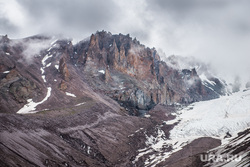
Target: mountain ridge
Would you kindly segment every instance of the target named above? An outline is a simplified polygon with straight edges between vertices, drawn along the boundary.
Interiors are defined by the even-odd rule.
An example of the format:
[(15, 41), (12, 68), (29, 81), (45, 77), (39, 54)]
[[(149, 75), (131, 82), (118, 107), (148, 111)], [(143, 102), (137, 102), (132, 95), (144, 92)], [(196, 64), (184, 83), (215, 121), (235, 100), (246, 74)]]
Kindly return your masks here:
[[(164, 62), (160, 58), (155, 49), (147, 48), (135, 39), (133, 39), (128, 35), (113, 35), (104, 31), (101, 31), (91, 35), (90, 40), (88, 41), (82, 41), (77, 44), (73, 45), (70, 40), (62, 40), (58, 39), (52, 46), (49, 46), (41, 51), (41, 56), (36, 56), (35, 58), (37, 62), (43, 57), (47, 55), (47, 59), (43, 63), (49, 59), (53, 60), (47, 64), (51, 64), (59, 66), (59, 70), (62, 77), (61, 84), (66, 86), (70, 78), (70, 73), (67, 66), (78, 68), (83, 71), (81, 75), (78, 69), (75, 69), (80, 77), (84, 78), (83, 75), (88, 76), (94, 76), (94, 79), (88, 79), (87, 83), (94, 89), (106, 92), (112, 98), (122, 103), (128, 103), (128, 105), (141, 110), (148, 110), (157, 104), (170, 105), (175, 103), (188, 104), (197, 101), (212, 99), (225, 94), (225, 88), (222, 83), (218, 80), (216, 84), (218, 88), (217, 92), (212, 91), (203, 84), (195, 69), (178, 71), (170, 67)], [(36, 36), (25, 38), (24, 42), (36, 40), (48, 40), (48, 37)], [(107, 72), (111, 75), (100, 75), (102, 70)], [(55, 74), (55, 69), (49, 67), (45, 69), (51, 69)], [(122, 83), (127, 80), (131, 80), (132, 84), (128, 82)], [(5, 48), (10, 49), (6, 43), (5, 42)], [(21, 55), (20, 51), (15, 54)], [(120, 88), (126, 88), (126, 91), (125, 91)], [(7, 50), (3, 51), (8, 53)], [(15, 47), (19, 47), (17, 44)], [(102, 78), (104, 78), (104, 83)]]
[[(165, 122), (177, 119), (176, 111), (180, 108), (195, 102), (217, 98), (226, 94), (226, 85), (220, 79), (205, 77), (198, 74), (195, 68), (191, 69), (175, 69), (162, 60), (155, 49), (148, 48), (129, 36), (120, 34), (116, 35), (102, 31), (91, 35), (89, 39), (75, 44), (69, 39), (59, 39), (51, 37), (35, 36), (19, 40), (12, 40), (5, 36), (0, 39), (0, 126), (0, 164), (7, 166), (119, 166), (144, 166), (149, 161), (148, 156), (158, 156), (158, 151), (165, 151), (170, 154), (175, 145), (162, 148), (154, 147), (154, 144), (163, 140), (169, 140), (170, 132), (178, 123), (170, 124)], [(202, 147), (208, 140), (210, 144), (209, 149), (216, 147), (221, 143), (213, 137), (197, 139), (194, 143), (189, 143), (186, 147), (193, 146), (196, 142)], [(191, 163), (198, 163), (198, 159), (193, 159), (194, 155), (187, 150), (183, 149)], [(165, 160), (157, 162), (152, 161), (152, 165), (164, 164)], [(206, 149), (202, 149), (198, 152), (209, 151)], [(178, 156), (183, 153), (177, 152)]]

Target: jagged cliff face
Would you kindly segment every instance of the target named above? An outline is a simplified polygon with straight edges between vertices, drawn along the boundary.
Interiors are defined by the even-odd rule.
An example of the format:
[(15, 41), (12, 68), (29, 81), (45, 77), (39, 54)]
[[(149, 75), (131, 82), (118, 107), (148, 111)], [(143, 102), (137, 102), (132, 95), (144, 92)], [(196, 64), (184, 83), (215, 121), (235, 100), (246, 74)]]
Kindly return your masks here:
[[(6, 37), (2, 37), (1, 42), (2, 49), (1, 52), (2, 61), (1, 66), (1, 72), (8, 71), (12, 71), (7, 74), (1, 73), (1, 83), (5, 88), (10, 87), (10, 96), (3, 97), (2, 104), (6, 104), (9, 101), (13, 101), (13, 108), (19, 108), (28, 98), (35, 98), (39, 99), (39, 95), (43, 94), (46, 84), (50, 83), (54, 87), (59, 88), (58, 94), (72, 88), (70, 81), (72, 77), (80, 80), (84, 79), (92, 88), (109, 96), (128, 108), (130, 108), (132, 114), (134, 109), (147, 110), (158, 104), (170, 105), (175, 103), (186, 104), (198, 101), (216, 98), (224, 92), (222, 83), (218, 80), (216, 85), (219, 85), (217, 90), (213, 91), (204, 85), (198, 75), (195, 69), (189, 70), (184, 70), (172, 68), (162, 61), (155, 49), (147, 48), (139, 43), (136, 39), (132, 39), (129, 35), (114, 35), (103, 31), (91, 35), (90, 40), (83, 41), (73, 46), (69, 40), (58, 40), (48, 49), (42, 51), (40, 55), (35, 56), (34, 60), (26, 67), (24, 59), (25, 55), (22, 54), (25, 49), (25, 43), (35, 40), (50, 40), (46, 37), (35, 37), (25, 39), (14, 44)], [(47, 83), (42, 82), (40, 68), (45, 70), (43, 76), (48, 78)], [(52, 80), (58, 80), (56, 83)], [(79, 81), (79, 87), (82, 87)], [(55, 66), (59, 67), (57, 70)], [(17, 64), (16, 60), (19, 60)]]
[[(110, 75), (109, 84), (100, 86), (101, 81), (92, 81), (92, 85), (97, 89), (104, 91), (115, 99), (122, 102), (128, 103), (139, 109), (148, 109), (157, 104), (161, 104), (188, 103), (215, 98), (220, 95), (216, 92), (210, 90), (210, 89), (203, 85), (195, 69), (189, 70), (180, 70), (170, 67), (164, 62), (160, 60), (160, 58), (155, 49), (149, 49), (142, 45), (135, 39), (133, 40), (129, 35), (125, 36), (120, 34), (118, 35), (111, 35), (110, 33), (102, 32), (97, 32), (96, 35), (92, 34), (89, 41), (81, 42), (74, 47), (74, 56), (71, 57), (71, 62), (75, 63), (75, 65), (83, 69), (84, 72), (97, 76), (102, 76), (98, 71), (104, 70), (108, 67)], [(223, 90), (223, 86), (219, 88)]]

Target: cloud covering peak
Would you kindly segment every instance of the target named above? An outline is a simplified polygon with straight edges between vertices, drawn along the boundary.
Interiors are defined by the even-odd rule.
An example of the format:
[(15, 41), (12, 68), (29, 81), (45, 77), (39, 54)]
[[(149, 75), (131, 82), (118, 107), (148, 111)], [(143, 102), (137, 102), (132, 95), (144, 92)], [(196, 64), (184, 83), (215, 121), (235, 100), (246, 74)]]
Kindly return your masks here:
[(202, 0), (135, 0), (123, 0), (119, 1), (111, 0), (46, 0), (0, 0), (0, 33), (7, 34), (12, 38), (19, 38), (41, 33), (60, 34), (74, 38), (77, 42), (85, 38), (97, 30), (106, 30), (115, 33), (129, 34), (134, 37), (140, 40), (140, 42), (150, 47), (161, 48), (164, 53), (168, 56), (172, 54), (186, 56), (192, 56), (210, 63), (221, 73), (233, 75), (240, 74), (246, 78), (250, 79), (248, 72), (250, 68), (248, 64), (250, 51), (250, 21), (248, 17), (250, 13), (249, 7), (250, 1), (246, 0)]

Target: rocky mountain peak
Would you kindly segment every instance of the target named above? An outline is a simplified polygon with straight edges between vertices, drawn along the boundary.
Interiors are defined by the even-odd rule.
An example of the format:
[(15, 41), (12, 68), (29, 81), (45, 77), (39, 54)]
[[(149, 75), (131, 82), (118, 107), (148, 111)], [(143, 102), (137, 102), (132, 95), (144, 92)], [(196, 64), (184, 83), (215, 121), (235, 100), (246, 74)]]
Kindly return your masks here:
[[(177, 103), (184, 104), (202, 100), (216, 98), (222, 91), (215, 92), (208, 88), (201, 80), (195, 69), (182, 69), (174, 68), (167, 63), (161, 60), (159, 55), (154, 48), (150, 49), (141, 44), (137, 39), (133, 39), (128, 35), (121, 35), (123, 34), (113, 35), (105, 31), (101, 31), (91, 35), (89, 40), (82, 41), (75, 45), (72, 45), (71, 41), (64, 39), (58, 39), (54, 42), (52, 42), (50, 48), (40, 51), (41, 55), (36, 57), (33, 62), (44, 66), (36, 67), (31, 64), (32, 68), (36, 68), (35, 81), (40, 89), (44, 89), (46, 85), (53, 81), (52, 77), (56, 77), (59, 81), (56, 87), (60, 90), (69, 90), (75, 88), (74, 84), (69, 81), (73, 78), (83, 78), (87, 84), (91, 86), (94, 90), (98, 90), (105, 93), (104, 94), (134, 110), (147, 110), (158, 104), (168, 105), (172, 105)], [(8, 45), (5, 46), (14, 51), (11, 57), (7, 55), (2, 55), (4, 59), (9, 60), (16, 66), (15, 55), (20, 55), (21, 51)], [(27, 42), (35, 38), (40, 40), (49, 39), (38, 36), (25, 39), (23, 43)], [(27, 78), (33, 80), (34, 76), (31, 72)], [(20, 72), (21, 65), (20, 63), (17, 68)], [(42, 68), (42, 74), (38, 74), (40, 70)], [(218, 90), (224, 89), (222, 87), (218, 87)], [(59, 70), (54, 70), (57, 65)], [(40, 81), (46, 81), (44, 84)], [(43, 61), (42, 65), (39, 61)]]
[(9, 43), (10, 40), (7, 35), (3, 35), (5, 36), (0, 36), (0, 43)]
[[(107, 71), (108, 74), (105, 73), (104, 80), (105, 84), (108, 78), (109, 82), (112, 79), (109, 86), (102, 87), (108, 94), (112, 94), (111, 97), (119, 101), (128, 102), (141, 109), (147, 109), (158, 103), (166, 104), (183, 103), (190, 103), (196, 101), (218, 97), (217, 92), (213, 92), (208, 88), (202, 84), (200, 79), (195, 69), (185, 70), (174, 68), (161, 60), (159, 55), (155, 49), (147, 48), (135, 39), (133, 39), (128, 35), (121, 35), (123, 34), (113, 35), (105, 31), (101, 31), (91, 35), (90, 41), (84, 41), (74, 46), (74, 50), (78, 50), (75, 58), (71, 59), (72, 62), (82, 62), (77, 65), (83, 67), (85, 72), (90, 73), (95, 76), (101, 75), (100, 71)], [(102, 79), (97, 77), (97, 81), (91, 81), (92, 86), (98, 89), (97, 83), (103, 82)], [(125, 94), (123, 90), (119, 88), (125, 88), (130, 91), (130, 95)], [(116, 93), (111, 92), (111, 88), (116, 89)], [(131, 80), (130, 84), (126, 84), (127, 80)], [(128, 78), (124, 80), (125, 75)]]

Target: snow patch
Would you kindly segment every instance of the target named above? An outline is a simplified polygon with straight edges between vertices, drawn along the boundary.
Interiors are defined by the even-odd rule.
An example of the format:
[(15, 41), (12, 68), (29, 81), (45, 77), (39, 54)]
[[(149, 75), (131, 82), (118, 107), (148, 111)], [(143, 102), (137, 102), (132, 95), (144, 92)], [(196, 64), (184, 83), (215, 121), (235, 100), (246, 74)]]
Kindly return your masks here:
[(46, 83), (45, 75), (42, 75), (42, 78), (45, 83)]
[(90, 154), (91, 148), (90, 146), (87, 146), (87, 153)]
[(171, 141), (167, 140), (165, 133), (161, 130), (161, 126), (158, 126), (157, 129), (157, 136), (155, 137), (151, 135), (152, 136), (147, 136), (146, 132), (145, 134), (146, 138), (146, 143), (145, 141), (146, 147), (146, 148), (138, 150), (139, 154), (135, 157), (135, 160), (131, 163), (135, 164), (142, 156), (149, 154), (152, 154), (145, 160), (144, 165), (146, 167), (148, 166), (153, 167), (157, 165), (159, 163), (163, 161), (170, 156), (172, 152), (167, 152), (163, 149), (169, 147), (170, 147), (173, 145)]
[(53, 47), (51, 47), (46, 51), (50, 51)]
[(40, 69), (42, 73), (43, 75), (44, 73), (45, 72), (43, 68), (40, 68)]
[(6, 52), (5, 53), (6, 55), (10, 55), (10, 53)]
[(30, 99), (27, 100), (28, 104), (24, 105), (24, 107), (20, 109), (17, 113), (20, 114), (24, 114), (35, 113), (38, 111), (35, 111), (37, 106), (40, 104), (41, 104), (48, 100), (48, 99), (51, 95), (51, 87), (48, 87), (47, 90), (47, 94), (46, 96), (42, 101), (38, 102), (34, 102), (32, 101), (34, 100)]
[(7, 74), (8, 73), (11, 71), (4, 71), (3, 73)]
[(180, 121), (181, 120), (172, 119), (174, 120), (165, 121), (163, 122), (167, 125), (172, 125)]
[(105, 71), (104, 70), (100, 70), (97, 72), (104, 74), (105, 74)]
[(55, 67), (58, 71), (59, 69), (59, 65), (55, 65)]
[(85, 102), (77, 104), (74, 106), (79, 106), (85, 104)]
[(74, 94), (67, 92), (65, 92), (67, 96), (76, 97)]
[(45, 66), (47, 67), (51, 66), (51, 63), (50, 63)]
[(53, 56), (54, 55), (50, 55), (46, 54), (42, 60), (42, 61), (43, 66), (46, 66), (46, 60)]

